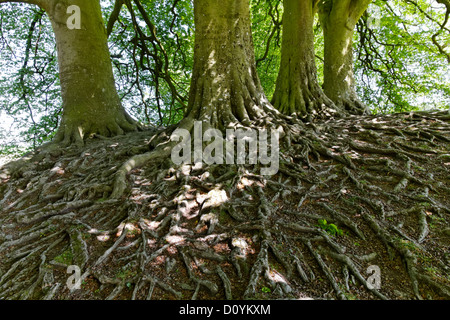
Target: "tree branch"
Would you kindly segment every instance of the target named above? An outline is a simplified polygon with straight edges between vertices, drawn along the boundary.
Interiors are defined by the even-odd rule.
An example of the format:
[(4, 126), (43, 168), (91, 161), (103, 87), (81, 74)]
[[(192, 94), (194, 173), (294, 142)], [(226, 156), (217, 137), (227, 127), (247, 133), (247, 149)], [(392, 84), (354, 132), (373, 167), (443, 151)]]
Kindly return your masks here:
[(442, 33), (440, 32), (446, 31), (450, 32), (450, 31), (446, 26), (450, 16), (450, 1), (448, 0), (437, 0), (438, 3), (445, 5), (446, 9), (445, 17), (443, 23), (441, 23), (435, 20), (431, 15), (426, 12), (420, 7), (416, 1), (412, 0), (406, 0), (404, 1), (413, 5), (423, 14), (431, 21), (439, 25), (440, 29), (434, 34), (432, 35), (431, 39), (433, 43), (438, 49), (441, 54), (444, 55), (448, 62), (449, 64), (450, 62), (450, 55), (445, 49), (446, 46), (441, 46), (438, 41), (437, 37)]
[(114, 6), (113, 12), (111, 14), (107, 24), (107, 36), (109, 37), (113, 29), (115, 23), (118, 19), (120, 14), (120, 11), (123, 5), (124, 5), (124, 1), (122, 0), (116, 0)]

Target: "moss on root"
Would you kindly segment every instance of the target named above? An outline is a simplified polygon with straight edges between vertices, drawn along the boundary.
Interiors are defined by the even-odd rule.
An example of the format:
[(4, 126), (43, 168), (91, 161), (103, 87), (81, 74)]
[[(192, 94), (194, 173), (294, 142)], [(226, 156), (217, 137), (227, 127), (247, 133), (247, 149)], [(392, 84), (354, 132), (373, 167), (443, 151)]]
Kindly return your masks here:
[[(442, 254), (448, 246), (448, 237), (440, 235), (449, 225), (449, 163), (442, 155), (449, 154), (450, 120), (446, 112), (359, 117), (305, 124), (295, 121), (285, 124), (285, 135), (281, 142), (280, 171), (272, 177), (261, 176), (257, 165), (215, 166), (176, 166), (168, 161), (156, 161), (147, 154), (159, 150), (170, 134), (137, 132), (108, 139), (88, 139), (81, 150), (63, 149), (58, 156), (44, 153), (22, 162), (24, 169), (13, 178), (4, 167), (1, 171), (0, 216), (0, 297), (4, 299), (24, 298), (81, 299), (181, 299), (301, 298), (328, 299), (449, 299), (448, 256)], [(82, 290), (71, 291), (65, 286), (69, 276), (61, 265), (51, 263), (57, 256), (66, 262), (69, 249), (72, 254), (72, 263), (80, 264), (83, 281)], [(111, 197), (119, 170), (141, 155), (145, 161), (136, 162), (123, 174), (124, 187), (119, 197)], [(381, 287), (374, 288), (367, 285), (370, 266), (378, 266), (382, 276)], [(319, 219), (335, 225), (343, 234), (332, 235), (318, 226)], [(406, 178), (408, 187), (398, 187)], [(47, 197), (56, 192), (59, 197)]]

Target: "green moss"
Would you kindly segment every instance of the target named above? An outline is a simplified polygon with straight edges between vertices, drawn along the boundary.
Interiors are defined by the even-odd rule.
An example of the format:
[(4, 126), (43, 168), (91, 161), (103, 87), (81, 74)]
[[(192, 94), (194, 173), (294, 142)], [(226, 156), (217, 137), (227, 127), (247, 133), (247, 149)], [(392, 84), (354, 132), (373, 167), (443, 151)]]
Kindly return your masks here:
[(66, 265), (71, 265), (73, 260), (73, 256), (72, 251), (71, 249), (68, 249), (58, 256), (54, 258), (55, 261)]

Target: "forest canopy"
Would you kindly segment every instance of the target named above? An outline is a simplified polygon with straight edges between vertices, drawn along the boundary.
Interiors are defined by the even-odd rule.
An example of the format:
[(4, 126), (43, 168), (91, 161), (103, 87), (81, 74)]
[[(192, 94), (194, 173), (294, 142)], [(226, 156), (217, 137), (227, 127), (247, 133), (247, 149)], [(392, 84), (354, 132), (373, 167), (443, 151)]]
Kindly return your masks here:
[[(387, 1), (377, 0), (372, 2), (357, 24), (353, 34), (354, 60), (354, 72), (356, 80), (356, 89), (360, 99), (373, 113), (386, 113), (406, 111), (448, 108), (450, 103), (450, 78), (448, 70), (450, 62), (450, 32), (447, 2), (430, 0), (403, 0)], [(101, 4), (104, 22), (108, 30), (108, 45), (110, 50), (117, 89), (122, 103), (131, 116), (146, 125), (159, 127), (176, 123), (182, 118), (187, 106), (193, 62), (194, 30), (194, 19), (192, 2), (183, 0), (126, 2), (101, 0)], [(1, 143), (0, 154), (5, 155), (18, 155), (52, 139), (57, 129), (62, 111), (56, 45), (50, 22), (44, 11), (35, 6), (12, 3), (1, 4), (0, 17), (0, 56), (1, 64), (0, 85)], [(270, 100), (273, 95), (280, 65), (283, 15), (283, 0), (252, 0), (251, 5), (252, 29), (257, 70), (266, 95)], [(314, 44), (318, 82), (323, 84), (324, 38), (319, 15), (314, 16)]]

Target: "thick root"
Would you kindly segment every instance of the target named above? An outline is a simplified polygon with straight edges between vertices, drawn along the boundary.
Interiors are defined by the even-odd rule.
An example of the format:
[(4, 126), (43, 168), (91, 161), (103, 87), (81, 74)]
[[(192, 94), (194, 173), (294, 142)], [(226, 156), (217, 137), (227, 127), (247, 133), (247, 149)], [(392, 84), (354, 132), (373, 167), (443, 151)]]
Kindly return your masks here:
[[(256, 165), (173, 165), (169, 160), (171, 145), (168, 139), (170, 131), (156, 135), (140, 132), (104, 140), (88, 138), (83, 150), (69, 148), (58, 153), (37, 152), (31, 160), (22, 160), (13, 177), (7, 165), (0, 172), (2, 183), (0, 189), (0, 299), (287, 299), (449, 299), (449, 257), (446, 253), (450, 208), (448, 194), (450, 118), (443, 112), (361, 117), (308, 124), (294, 121), (283, 124), (284, 136), (281, 141), (280, 170), (275, 176), (261, 176)], [(81, 272), (81, 288), (72, 290), (67, 286), (69, 266), (78, 266)]]

